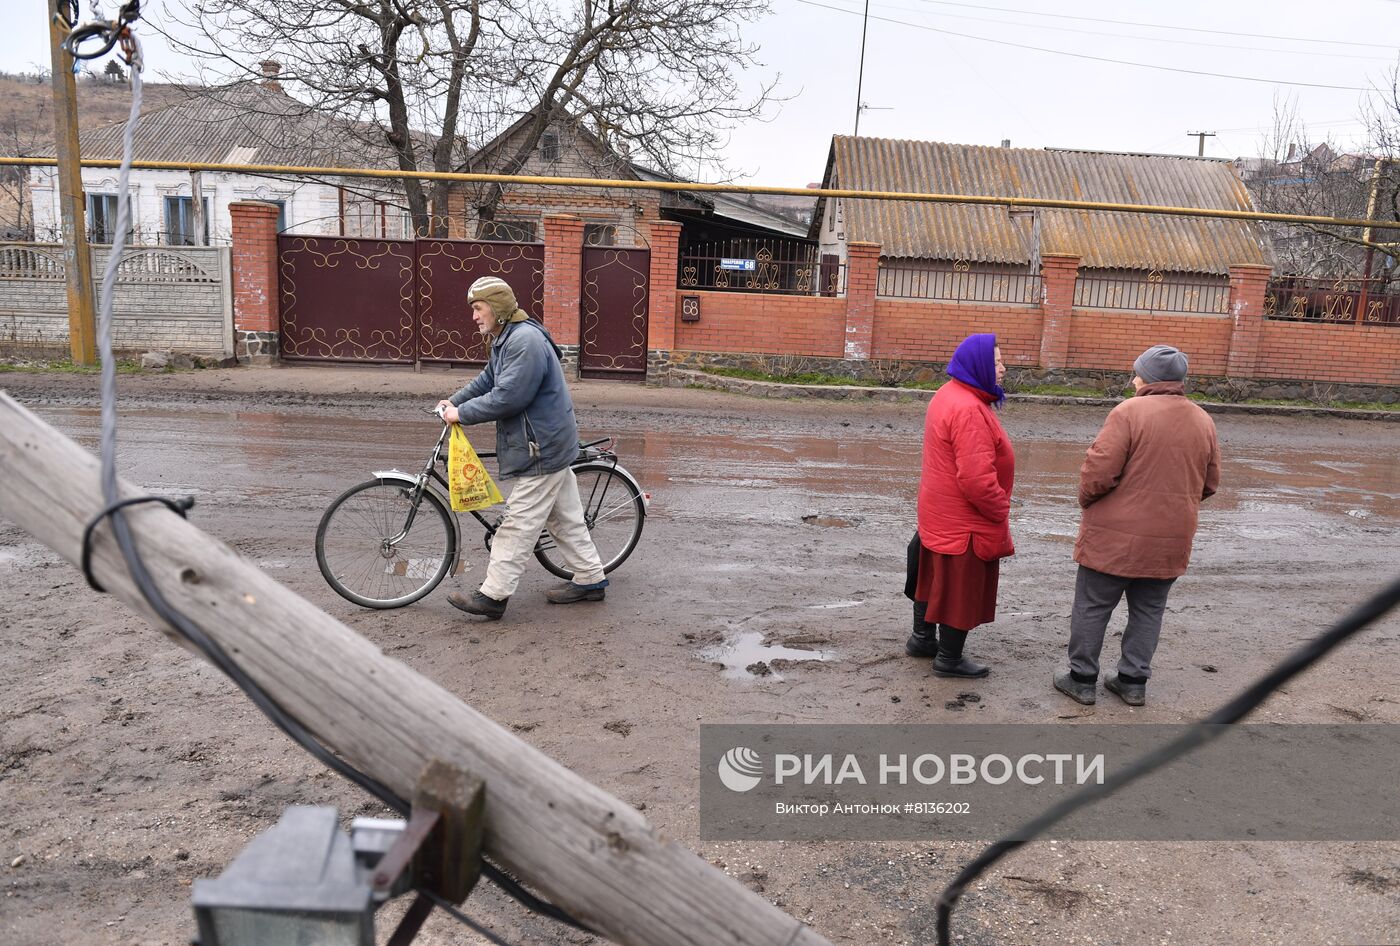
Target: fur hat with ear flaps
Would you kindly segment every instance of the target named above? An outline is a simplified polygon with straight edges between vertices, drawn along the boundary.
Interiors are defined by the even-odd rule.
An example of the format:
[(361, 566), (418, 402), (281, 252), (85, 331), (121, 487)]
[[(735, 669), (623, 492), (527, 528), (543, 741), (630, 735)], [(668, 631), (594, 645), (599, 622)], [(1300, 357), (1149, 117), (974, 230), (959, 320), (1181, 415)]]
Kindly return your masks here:
[(472, 283), (467, 295), (468, 304), (478, 301), (486, 302), (491, 308), (498, 322), (504, 324), (527, 320), (528, 314), (519, 307), (514, 292), (507, 282), (497, 277), (488, 276), (479, 278)]

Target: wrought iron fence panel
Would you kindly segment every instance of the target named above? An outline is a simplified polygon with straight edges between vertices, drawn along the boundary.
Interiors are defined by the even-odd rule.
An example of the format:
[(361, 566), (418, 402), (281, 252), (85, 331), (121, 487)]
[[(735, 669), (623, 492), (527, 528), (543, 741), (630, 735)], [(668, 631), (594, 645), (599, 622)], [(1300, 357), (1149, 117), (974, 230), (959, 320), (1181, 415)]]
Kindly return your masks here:
[(1105, 276), (1079, 275), (1075, 285), (1073, 306), (1079, 308), (1119, 309), (1152, 312), (1222, 315), (1229, 314), (1229, 282), (1222, 278), (1166, 277), (1161, 271), (1152, 271), (1142, 275)]
[(1003, 303), (1018, 305), (1040, 305), (1042, 292), (1042, 282), (1040, 274), (1000, 268), (974, 268), (970, 261), (960, 260), (947, 263), (881, 263), (877, 283), (877, 294), (884, 297), (974, 302)]
[(688, 245), (680, 254), (677, 286), (682, 289), (723, 290), (785, 294), (835, 296), (844, 291), (845, 266), (835, 254), (820, 254), (816, 244), (799, 240), (763, 239), (735, 240)]
[(1277, 321), (1296, 321), (1337, 324), (1354, 323), (1382, 326), (1400, 326), (1400, 295), (1382, 279), (1366, 279), (1349, 277), (1325, 278), (1294, 276), (1280, 276), (1272, 278), (1265, 295), (1264, 318)]

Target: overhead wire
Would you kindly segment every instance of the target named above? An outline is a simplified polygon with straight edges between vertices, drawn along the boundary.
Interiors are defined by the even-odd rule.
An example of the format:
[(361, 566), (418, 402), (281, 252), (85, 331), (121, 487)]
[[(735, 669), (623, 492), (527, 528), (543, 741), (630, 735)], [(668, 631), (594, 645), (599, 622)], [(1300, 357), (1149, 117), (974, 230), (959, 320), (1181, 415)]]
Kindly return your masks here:
[(1318, 44), (1344, 45), (1382, 49), (1392, 52), (1397, 48), (1393, 44), (1323, 39), (1312, 37), (1301, 37), (1182, 26), (1080, 16), (1031, 10), (999, 7), (945, 0), (918, 0), (926, 4), (974, 9), (981, 11), (1001, 12), (1042, 17), (1158, 29), (1219, 35), (1256, 38)]
[[(1138, 62), (1050, 48), (954, 31), (924, 24), (870, 14), (869, 19), (893, 24), (991, 44), (1092, 61), (1191, 75), (1268, 84), (1350, 91), (1371, 91), (1369, 87), (1351, 86), (1230, 74), (1150, 63)], [(861, 12), (811, 0), (795, 0), (801, 4), (856, 16), (862, 16)]]
[[(873, 5), (887, 9), (918, 13), (933, 16), (994, 24), (1000, 26), (1052, 31), (1132, 40), (1209, 48), (1269, 53), (1280, 53), (1293, 56), (1304, 55), (1381, 62), (1395, 62), (1393, 57), (1366, 56), (1351, 53), (1284, 49), (1273, 47), (1263, 47), (1139, 35), (1046, 24), (1038, 24), (944, 12), (881, 3)], [(932, 0), (916, 0), (927, 5)]]

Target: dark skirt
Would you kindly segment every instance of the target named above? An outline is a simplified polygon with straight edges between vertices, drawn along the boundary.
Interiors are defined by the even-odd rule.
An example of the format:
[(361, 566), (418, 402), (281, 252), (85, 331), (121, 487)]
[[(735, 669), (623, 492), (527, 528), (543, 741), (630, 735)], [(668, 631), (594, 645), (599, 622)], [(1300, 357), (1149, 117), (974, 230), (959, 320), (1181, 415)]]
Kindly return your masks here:
[(905, 594), (916, 601), (928, 603), (924, 621), (963, 630), (968, 630), (994, 621), (999, 575), (999, 561), (986, 562), (977, 557), (970, 546), (961, 554), (951, 555), (932, 552), (923, 546), (916, 533), (909, 546)]

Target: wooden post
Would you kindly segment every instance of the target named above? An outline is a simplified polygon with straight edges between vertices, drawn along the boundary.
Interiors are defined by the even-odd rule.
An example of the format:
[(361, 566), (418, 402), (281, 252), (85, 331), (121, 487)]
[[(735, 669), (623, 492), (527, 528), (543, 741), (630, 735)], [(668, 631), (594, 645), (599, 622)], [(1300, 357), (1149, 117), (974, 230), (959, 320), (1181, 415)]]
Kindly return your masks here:
[[(433, 757), (468, 771), (486, 782), (485, 850), (492, 858), (609, 940), (631, 946), (830, 946), (827, 940), (681, 846), (659, 835), (632, 806), (594, 786), (400, 662), (240, 558), (235, 552), (161, 506), (144, 505), (130, 509), (129, 520), (148, 569), (171, 605), (188, 615), (281, 705), (331, 749), (403, 797), (413, 797), (419, 775)], [(102, 506), (98, 459), (0, 392), (0, 514), (76, 565), (80, 560), (83, 528)], [(95, 529), (92, 570), (105, 589), (163, 629), (129, 578), (108, 525)], [(142, 494), (124, 481), (118, 486), (122, 497)]]
[(57, 167), (56, 171), (66, 275), (71, 357), (76, 364), (96, 365), (96, 324), (91, 259), (85, 226), (85, 199), (81, 176), (75, 80), (73, 74), (74, 59), (61, 45), (69, 33), (59, 12), (60, 0), (49, 0), (48, 7), (50, 25), (52, 86)]
[(202, 175), (199, 171), (190, 171), (192, 200), (191, 211), (191, 218), (193, 230), (192, 241), (193, 246), (205, 246), (208, 242), (205, 238), (207, 223), (203, 198)]

